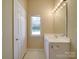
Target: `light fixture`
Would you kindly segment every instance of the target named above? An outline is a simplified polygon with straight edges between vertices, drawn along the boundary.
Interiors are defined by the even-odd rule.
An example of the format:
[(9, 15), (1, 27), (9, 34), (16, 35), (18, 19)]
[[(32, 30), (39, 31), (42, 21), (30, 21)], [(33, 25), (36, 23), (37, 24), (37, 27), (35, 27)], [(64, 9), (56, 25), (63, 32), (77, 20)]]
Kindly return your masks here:
[(61, 9), (66, 5), (65, 1), (59, 9)]
[[(66, 0), (60, 0), (60, 2), (57, 4), (57, 6), (52, 10), (51, 13), (54, 13), (61, 6), (61, 8), (63, 8), (63, 6), (65, 6), (66, 5)], [(61, 5), (62, 5), (62, 6)]]

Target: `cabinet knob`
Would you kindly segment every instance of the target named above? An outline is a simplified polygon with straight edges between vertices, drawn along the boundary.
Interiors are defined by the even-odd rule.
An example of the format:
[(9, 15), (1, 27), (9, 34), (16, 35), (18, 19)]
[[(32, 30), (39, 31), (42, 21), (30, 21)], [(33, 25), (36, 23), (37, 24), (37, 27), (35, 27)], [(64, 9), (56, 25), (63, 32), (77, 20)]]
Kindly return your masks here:
[(53, 45), (50, 47), (53, 48)]

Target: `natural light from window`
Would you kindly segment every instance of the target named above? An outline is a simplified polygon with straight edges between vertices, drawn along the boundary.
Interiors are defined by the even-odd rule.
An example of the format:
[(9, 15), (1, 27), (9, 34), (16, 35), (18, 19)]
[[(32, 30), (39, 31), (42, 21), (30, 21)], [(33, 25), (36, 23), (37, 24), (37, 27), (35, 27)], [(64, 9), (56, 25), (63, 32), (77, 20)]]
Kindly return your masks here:
[(32, 29), (31, 32), (32, 30), (32, 35), (40, 35), (40, 17), (38, 16), (32, 16), (31, 18), (32, 24), (31, 25)]

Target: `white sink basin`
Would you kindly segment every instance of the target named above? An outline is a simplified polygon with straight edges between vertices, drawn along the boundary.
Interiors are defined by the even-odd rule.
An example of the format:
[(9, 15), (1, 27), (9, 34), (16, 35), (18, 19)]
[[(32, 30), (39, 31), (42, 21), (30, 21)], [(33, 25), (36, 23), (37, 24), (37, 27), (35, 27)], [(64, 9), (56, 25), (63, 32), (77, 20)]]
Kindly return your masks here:
[(69, 43), (70, 41), (70, 39), (68, 37), (59, 35), (57, 34), (58, 35), (54, 34), (46, 34), (45, 33), (44, 38), (50, 42), (54, 42), (52, 43), (58, 42), (65, 43)]

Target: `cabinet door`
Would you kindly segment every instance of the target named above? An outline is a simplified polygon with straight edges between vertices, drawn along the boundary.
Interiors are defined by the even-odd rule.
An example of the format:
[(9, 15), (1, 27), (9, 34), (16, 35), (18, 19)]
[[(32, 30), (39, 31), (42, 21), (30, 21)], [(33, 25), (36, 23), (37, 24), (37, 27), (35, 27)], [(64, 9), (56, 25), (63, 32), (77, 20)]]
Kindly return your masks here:
[(44, 42), (45, 53), (46, 59), (49, 59), (49, 44), (48, 40), (45, 39)]
[(50, 44), (50, 52), (49, 56), (50, 54), (50, 59), (68, 59), (69, 58), (68, 53), (70, 50), (70, 44), (66, 43), (52, 43), (54, 44)]

